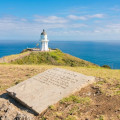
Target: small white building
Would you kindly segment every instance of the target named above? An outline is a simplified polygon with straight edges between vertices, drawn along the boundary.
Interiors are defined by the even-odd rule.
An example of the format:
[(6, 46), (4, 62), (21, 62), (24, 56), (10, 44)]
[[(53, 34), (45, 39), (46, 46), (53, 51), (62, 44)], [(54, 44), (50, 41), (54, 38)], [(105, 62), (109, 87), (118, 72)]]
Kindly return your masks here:
[(48, 44), (49, 40), (47, 38), (47, 34), (43, 28), (43, 32), (41, 34), (41, 40), (40, 38), (41, 45), (41, 51), (49, 51)]

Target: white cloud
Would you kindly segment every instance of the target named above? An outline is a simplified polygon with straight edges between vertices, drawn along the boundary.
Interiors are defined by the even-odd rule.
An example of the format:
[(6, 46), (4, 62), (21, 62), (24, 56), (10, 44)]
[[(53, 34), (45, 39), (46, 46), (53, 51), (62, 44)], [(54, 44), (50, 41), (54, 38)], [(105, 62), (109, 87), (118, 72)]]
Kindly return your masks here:
[(93, 15), (88, 15), (88, 18), (103, 18), (104, 16), (104, 14), (97, 14)]
[(50, 21), (47, 20), (49, 19), (36, 19), (36, 16), (35, 19), (33, 17), (33, 21), (30, 21), (24, 18), (10, 17), (6, 17), (0, 18), (0, 33), (1, 31), (4, 32), (2, 31), (8, 32), (6, 31), (15, 32), (19, 32), (25, 34), (28, 32), (33, 31), (37, 32), (37, 33), (44, 28), (45, 29), (49, 29), (53, 28), (51, 29), (63, 28), (61, 29), (76, 28), (87, 27), (87, 25), (86, 24), (76, 23), (66, 23), (67, 20), (64, 21), (64, 19), (59, 17), (54, 16), (50, 17), (52, 16), (48, 17), (46, 17), (50, 19)]
[(120, 24), (109, 24), (111, 25), (106, 25), (106, 27), (115, 29), (117, 29), (115, 28), (120, 29)]
[(28, 20), (24, 18), (23, 18), (20, 20), (26, 22)]
[(109, 9), (115, 11), (117, 12), (120, 12), (120, 7), (119, 6), (115, 6), (112, 8)]
[(77, 28), (85, 27), (89, 26), (85, 24), (81, 24), (77, 23), (79, 24), (72, 24), (71, 27), (73, 28)]
[(86, 20), (88, 19), (84, 16), (78, 16), (74, 15), (70, 15), (67, 17), (73, 20)]
[(103, 18), (104, 16), (104, 14), (95, 14), (93, 15), (78, 16), (74, 15), (69, 15), (68, 18), (74, 20), (87, 20), (93, 18)]
[(94, 30), (95, 33), (100, 33), (100, 31), (98, 30)]
[(44, 23), (67, 23), (69, 21), (61, 17), (53, 16), (43, 17), (45, 16), (40, 16), (36, 15), (34, 21)]
[(101, 27), (95, 29), (94, 32), (97, 33), (104, 33), (115, 34), (120, 33), (120, 24), (112, 24), (108, 25)]
[(115, 33), (120, 33), (120, 24), (113, 24), (105, 26), (112, 31), (117, 32)]
[[(104, 25), (97, 23), (97, 25), (95, 24), (88, 24), (88, 25), (83, 22), (76, 22), (69, 19), (71, 18), (65, 17), (64, 18), (62, 17), (53, 16), (43, 17), (47, 19), (40, 19), (40, 15), (39, 17), (34, 16), (32, 20), (27, 19), (23, 18), (18, 18), (13, 16), (6, 16), (8, 17), (4, 17), (0, 18), (0, 34), (1, 38), (3, 37), (7, 39), (11, 37), (16, 39), (15, 36), (22, 39), (23, 38), (28, 38), (32, 39), (32, 38), (36, 39), (38, 38), (39, 40), (39, 34), (41, 33), (42, 29), (45, 29), (47, 32), (49, 36), (55, 37), (59, 36), (59, 38), (63, 37), (64, 39), (64, 36), (69, 37), (70, 35), (71, 39), (75, 36), (77, 36), (76, 40), (77, 39), (81, 38), (81, 36), (86, 37), (87, 35), (89, 40), (90, 36), (94, 36), (98, 39), (97, 35), (103, 37), (104, 39), (104, 35), (108, 35), (108, 39), (110, 34), (112, 36), (118, 36), (120, 39), (120, 24), (114, 24)], [(93, 15), (88, 17), (90, 18), (96, 18), (94, 17), (100, 18), (103, 16), (101, 15)], [(71, 16), (75, 19), (77, 19), (73, 17), (75, 16)], [(64, 21), (65, 19), (65, 22), (62, 22)], [(39, 18), (39, 19), (35, 19), (38, 18)], [(61, 22), (62, 19), (63, 21)], [(89, 16), (85, 16), (87, 17)], [(44, 20), (46, 21), (43, 21)], [(51, 21), (48, 21), (49, 20)]]

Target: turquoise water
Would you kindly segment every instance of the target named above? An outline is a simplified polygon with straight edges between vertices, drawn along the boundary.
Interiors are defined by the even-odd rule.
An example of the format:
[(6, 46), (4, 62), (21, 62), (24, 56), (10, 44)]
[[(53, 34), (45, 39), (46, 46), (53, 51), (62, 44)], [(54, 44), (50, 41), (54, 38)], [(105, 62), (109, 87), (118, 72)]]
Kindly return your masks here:
[[(109, 65), (114, 69), (120, 69), (120, 43), (106, 42), (93, 42), (75, 41), (50, 41), (49, 43), (49, 47), (52, 48), (58, 48), (62, 50), (63, 52), (68, 53), (72, 55), (88, 61), (92, 62), (101, 66), (101, 65), (105, 65), (105, 64)], [(2, 41), (1, 43), (0, 41), (0, 57), (2, 57), (8, 55), (20, 53), (22, 50), (28, 47), (34, 47), (36, 46), (36, 42), (30, 41), (14, 42), (10, 43), (10, 42), (11, 41), (7, 42)]]

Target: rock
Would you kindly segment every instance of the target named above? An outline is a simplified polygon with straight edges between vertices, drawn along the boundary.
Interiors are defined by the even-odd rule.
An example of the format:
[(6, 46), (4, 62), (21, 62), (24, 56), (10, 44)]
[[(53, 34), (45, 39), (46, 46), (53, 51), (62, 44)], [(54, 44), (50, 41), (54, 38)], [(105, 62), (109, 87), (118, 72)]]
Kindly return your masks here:
[(95, 90), (95, 92), (94, 96), (97, 95), (101, 95), (102, 93), (99, 87), (98, 86), (94, 86), (91, 88)]
[(35, 120), (34, 116), (24, 111), (25, 112), (21, 112), (21, 110), (19, 109), (7, 100), (2, 98), (0, 98), (0, 120)]

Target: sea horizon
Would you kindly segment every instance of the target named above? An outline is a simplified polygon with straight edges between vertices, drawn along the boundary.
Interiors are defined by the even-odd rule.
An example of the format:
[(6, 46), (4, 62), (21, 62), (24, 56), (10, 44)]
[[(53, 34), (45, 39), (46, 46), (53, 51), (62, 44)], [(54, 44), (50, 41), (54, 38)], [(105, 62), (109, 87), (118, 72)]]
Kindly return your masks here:
[[(49, 47), (54, 49), (57, 48), (61, 50), (65, 53), (67, 53), (84, 60), (94, 63), (101, 66), (104, 65), (108, 65), (113, 69), (120, 69), (120, 55), (119, 57), (120, 49), (120, 42), (111, 41), (76, 41), (78, 40), (70, 41), (60, 41), (50, 40), (49, 43)], [(0, 58), (4, 56), (13, 55), (11, 54), (16, 54), (20, 53), (23, 49), (30, 48), (34, 48), (39, 41), (40, 40), (20, 40), (22, 41), (18, 40), (14, 41), (14, 39), (11, 43), (9, 39), (8, 41), (10, 42), (5, 42), (8, 40), (4, 40), (6, 41), (0, 41)]]

